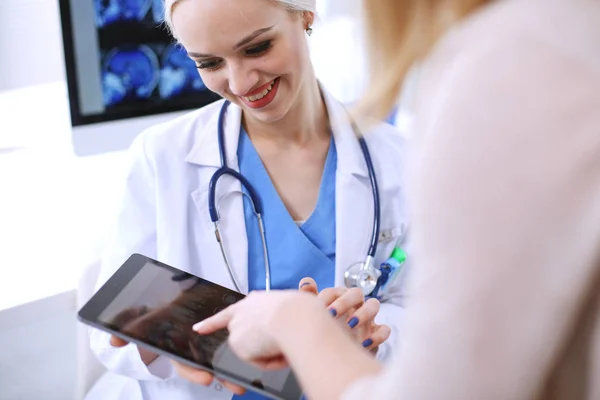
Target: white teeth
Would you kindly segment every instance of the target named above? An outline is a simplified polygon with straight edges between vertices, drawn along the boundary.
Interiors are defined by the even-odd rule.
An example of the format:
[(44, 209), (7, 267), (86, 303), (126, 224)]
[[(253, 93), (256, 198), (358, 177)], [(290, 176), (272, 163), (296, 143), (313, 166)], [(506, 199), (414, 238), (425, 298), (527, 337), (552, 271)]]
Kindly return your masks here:
[(248, 96), (243, 96), (244, 100), (249, 101), (254, 101), (262, 99), (262, 98), (268, 94), (268, 92), (272, 90), (274, 83), (274, 81), (270, 83), (269, 86), (260, 93), (252, 96), (246, 97)]

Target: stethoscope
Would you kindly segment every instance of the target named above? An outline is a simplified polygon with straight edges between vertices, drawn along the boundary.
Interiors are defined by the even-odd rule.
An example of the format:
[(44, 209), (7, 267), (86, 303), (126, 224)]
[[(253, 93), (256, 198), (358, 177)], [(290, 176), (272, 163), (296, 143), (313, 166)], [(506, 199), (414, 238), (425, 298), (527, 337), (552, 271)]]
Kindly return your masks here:
[[(219, 179), (224, 175), (228, 175), (238, 180), (248, 193), (240, 192), (248, 198), (252, 206), (253, 211), (257, 219), (260, 233), (265, 263), (265, 287), (268, 292), (271, 288), (271, 279), (270, 266), (263, 221), (263, 210), (261, 201), (255, 190), (245, 177), (238, 172), (228, 166), (226, 157), (224, 135), (224, 118), (230, 102), (226, 100), (221, 108), (218, 121), (218, 143), (221, 166), (212, 176), (209, 183), (208, 204), (210, 217), (214, 225), (216, 239), (219, 244), (221, 252), (229, 274), (235, 286), (237, 291), (241, 292), (241, 287), (234, 274), (225, 249), (224, 238), (220, 230), (220, 217), (216, 201), (216, 187)], [(369, 151), (365, 140), (353, 120), (350, 119), (351, 125), (358, 139), (367, 167), (372, 192), (374, 208), (374, 215), (369, 249), (364, 260), (353, 264), (348, 267), (344, 275), (346, 287), (350, 288), (357, 287), (361, 289), (365, 296), (370, 294), (374, 289), (381, 274), (379, 270), (374, 264), (374, 258), (377, 250), (380, 225), (380, 200), (376, 176)]]

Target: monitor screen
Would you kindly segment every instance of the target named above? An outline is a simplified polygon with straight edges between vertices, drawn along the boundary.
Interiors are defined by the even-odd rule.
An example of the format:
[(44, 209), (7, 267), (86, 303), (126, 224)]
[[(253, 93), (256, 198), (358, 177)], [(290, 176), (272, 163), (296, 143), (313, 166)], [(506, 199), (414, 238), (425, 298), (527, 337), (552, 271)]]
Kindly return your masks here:
[(201, 107), (220, 98), (204, 86), (193, 61), (188, 58), (183, 48), (175, 43), (163, 22), (163, 0), (60, 0), (60, 6), (72, 127), (78, 126), (127, 119)]

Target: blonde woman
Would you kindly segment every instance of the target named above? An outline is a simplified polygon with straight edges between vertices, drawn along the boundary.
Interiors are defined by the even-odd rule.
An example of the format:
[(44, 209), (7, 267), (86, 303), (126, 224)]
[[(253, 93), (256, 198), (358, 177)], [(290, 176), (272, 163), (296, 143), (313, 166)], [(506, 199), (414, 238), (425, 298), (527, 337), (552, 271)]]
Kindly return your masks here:
[[(374, 80), (370, 87), (371, 101), (366, 110), (386, 110), (393, 103), (405, 72), (414, 60), (425, 55), (416, 125), (417, 154), (413, 168), (412, 193), (415, 256), (420, 262), (409, 283), (405, 325), (398, 359), (385, 369), (343, 334), (310, 296), (290, 291), (254, 295), (195, 327), (202, 334), (221, 326), (229, 326), (232, 349), (245, 359), (267, 365), (284, 357), (299, 375), (310, 399), (394, 399), (429, 400), (515, 399), (600, 400), (600, 2), (593, 0), (448, 0), (368, 0), (368, 8)], [(260, 345), (249, 346), (244, 337), (262, 338)]]
[[(132, 253), (140, 253), (200, 277), (244, 293), (256, 290), (298, 288), (315, 296), (374, 359), (385, 360), (392, 354), (391, 338), (399, 332), (403, 295), (401, 278), (389, 283), (382, 299), (365, 299), (361, 290), (347, 290), (344, 274), (350, 265), (371, 258), (376, 266), (389, 258), (397, 241), (403, 238), (408, 224), (402, 179), (406, 149), (405, 140), (388, 125), (379, 124), (356, 133), (345, 109), (317, 80), (309, 57), (308, 42), (315, 16), (316, 0), (170, 0), (165, 2), (165, 21), (198, 69), (205, 86), (225, 99), (142, 133), (131, 146), (131, 164), (114, 237), (104, 261), (98, 285), (103, 284)], [(209, 374), (172, 364), (169, 360), (94, 329), (90, 345), (100, 361), (111, 371), (129, 378), (127, 399), (231, 399), (234, 394)], [(142, 311), (150, 314), (124, 324), (147, 328), (148, 316), (153, 316), (151, 329), (171, 341), (179, 333), (168, 317), (170, 310), (154, 310), (146, 303), (125, 315), (133, 318)], [(211, 192), (214, 196), (226, 259), (215, 236)], [(262, 230), (253, 211), (262, 204)], [(224, 167), (230, 169), (215, 182)], [(240, 387), (227, 386), (239, 395)], [(117, 398), (117, 394), (105, 394), (103, 398)]]

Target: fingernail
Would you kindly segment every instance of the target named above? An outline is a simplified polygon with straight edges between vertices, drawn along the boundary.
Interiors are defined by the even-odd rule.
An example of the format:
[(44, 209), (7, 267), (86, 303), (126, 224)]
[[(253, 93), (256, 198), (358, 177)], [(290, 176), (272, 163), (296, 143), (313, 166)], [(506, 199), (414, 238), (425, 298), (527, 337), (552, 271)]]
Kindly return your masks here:
[(373, 344), (373, 340), (371, 339), (366, 339), (362, 344), (363, 347), (366, 348), (372, 345)]
[(349, 327), (352, 328), (356, 327), (358, 325), (359, 321), (357, 317), (352, 317), (348, 323)]
[(333, 315), (331, 316), (336, 317), (337, 315), (337, 311), (335, 309), (331, 308), (330, 307), (329, 312)]
[(199, 322), (193, 325), (192, 330), (196, 331), (201, 329), (203, 325), (203, 321)]
[(304, 283), (299, 287), (302, 288), (306, 286), (311, 284), (311, 282), (306, 282)]

